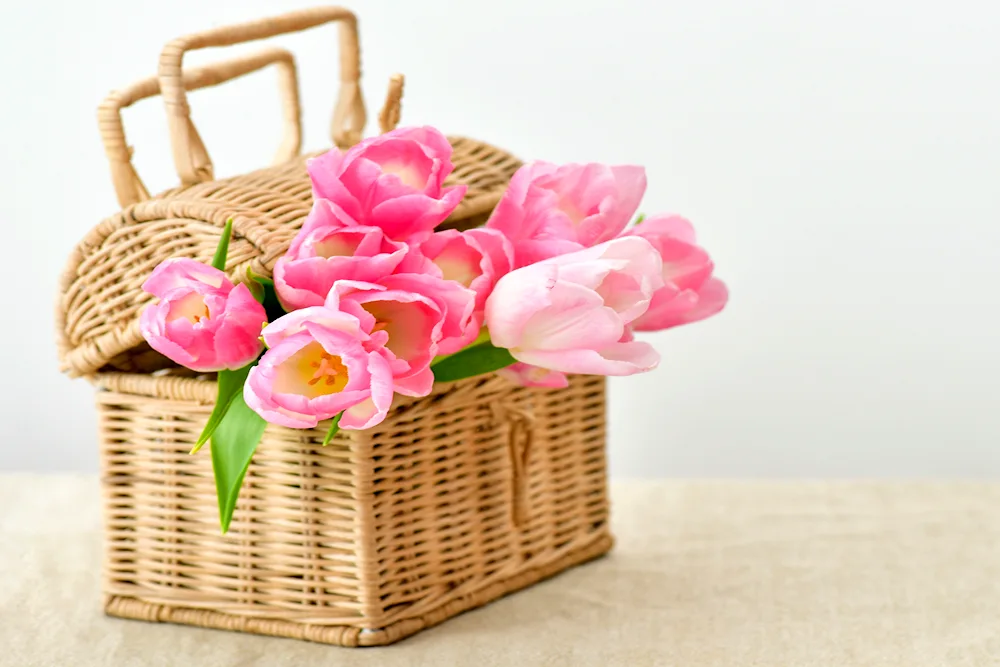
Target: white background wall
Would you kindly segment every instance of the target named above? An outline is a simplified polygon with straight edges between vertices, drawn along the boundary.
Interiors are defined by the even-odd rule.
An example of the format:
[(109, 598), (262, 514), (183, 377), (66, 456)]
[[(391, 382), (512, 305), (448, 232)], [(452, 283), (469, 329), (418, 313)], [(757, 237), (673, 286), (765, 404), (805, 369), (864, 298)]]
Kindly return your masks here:
[[(624, 476), (805, 476), (994, 475), (1000, 470), (1000, 10), (995, 3), (850, 0), (833, 4), (795, 0), (681, 2), (557, 0), (375, 2), (356, 0), (350, 5), (361, 17), (365, 93), (373, 112), (380, 106), (387, 77), (397, 69), (408, 75), (403, 123), (426, 123), (491, 141), (529, 159), (642, 163), (651, 182), (643, 211), (679, 211), (692, 219), (732, 291), (731, 306), (715, 320), (654, 336), (665, 360), (656, 373), (612, 381), (610, 448), (613, 474)], [(58, 274), (73, 244), (116, 207), (96, 127), (95, 107), (108, 90), (153, 73), (161, 44), (180, 34), (309, 4), (271, 0), (138, 2), (131, 0), (2, 3), (0, 10), (0, 70), (4, 87), (0, 136), (0, 215), (3, 224), (4, 300), (0, 337), (0, 469), (96, 469), (95, 420), (90, 386), (57, 373), (51, 315)], [(194, 114), (221, 176), (262, 165), (276, 146), (279, 111), (272, 71), (193, 96)], [(299, 55), (308, 149), (323, 148), (337, 80), (335, 30), (321, 30), (281, 40)], [(152, 100), (126, 113), (127, 130), (146, 184), (156, 191), (174, 184), (161, 104)], [(189, 58), (195, 64), (225, 55), (216, 50)]]

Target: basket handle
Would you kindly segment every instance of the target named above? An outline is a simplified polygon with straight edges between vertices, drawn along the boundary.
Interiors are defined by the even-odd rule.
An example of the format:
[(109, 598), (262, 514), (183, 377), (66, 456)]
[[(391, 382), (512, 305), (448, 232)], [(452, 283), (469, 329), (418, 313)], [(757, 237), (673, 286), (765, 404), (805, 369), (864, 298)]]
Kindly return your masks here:
[(343, 149), (358, 142), (367, 119), (360, 87), (360, 59), (356, 16), (348, 10), (336, 7), (322, 7), (295, 11), (281, 16), (216, 28), (179, 38), (167, 44), (161, 53), (159, 65), (159, 78), (167, 113), (175, 166), (182, 184), (189, 185), (213, 179), (213, 168), (206, 149), (191, 119), (183, 77), (182, 63), (185, 52), (206, 47), (227, 46), (303, 30), (334, 21), (340, 21), (340, 93), (333, 117), (331, 132), (334, 143)]
[[(285, 49), (270, 48), (251, 55), (183, 72), (183, 87), (189, 91), (220, 84), (275, 64), (279, 73), (279, 85), (284, 111), (284, 135), (274, 160), (275, 164), (283, 163), (298, 155), (301, 145), (300, 103), (296, 67), (292, 54)], [(158, 77), (150, 77), (108, 95), (98, 108), (98, 121), (104, 147), (109, 161), (112, 181), (120, 205), (124, 208), (132, 204), (149, 199), (149, 193), (136, 171), (132, 161), (132, 149), (127, 143), (120, 111), (141, 100), (160, 94), (161, 88)]]

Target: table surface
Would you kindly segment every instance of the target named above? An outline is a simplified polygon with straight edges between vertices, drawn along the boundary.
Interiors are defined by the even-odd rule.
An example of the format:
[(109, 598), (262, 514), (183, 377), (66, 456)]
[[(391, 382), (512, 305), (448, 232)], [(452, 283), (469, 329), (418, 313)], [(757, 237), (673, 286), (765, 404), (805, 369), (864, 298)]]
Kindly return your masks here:
[(366, 666), (427, 665), (670, 666), (925, 666), (1000, 665), (1000, 484), (909, 482), (633, 482), (612, 484), (612, 514), (617, 543), (612, 554), (385, 648), (351, 649), (210, 630), (107, 618), (100, 612), (100, 516), (97, 480), (90, 476), (1, 475), (0, 480), (0, 665), (80, 667), (113, 665)]

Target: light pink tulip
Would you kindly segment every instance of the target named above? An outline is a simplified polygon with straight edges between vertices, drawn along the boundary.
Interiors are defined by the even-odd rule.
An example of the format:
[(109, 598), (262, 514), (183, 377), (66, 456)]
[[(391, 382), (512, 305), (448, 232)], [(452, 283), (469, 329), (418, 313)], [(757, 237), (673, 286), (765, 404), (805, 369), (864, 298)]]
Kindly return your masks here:
[(366, 139), (344, 153), (332, 150), (307, 162), (315, 197), (333, 201), (360, 224), (379, 227), (393, 240), (422, 239), (451, 214), (465, 194), (466, 186), (443, 187), (444, 180), (453, 169), (451, 161), (452, 146), (438, 130), (430, 127), (408, 127)]
[[(389, 240), (379, 227), (358, 226), (335, 204), (326, 200), (317, 200), (306, 226), (295, 238), (287, 254), (280, 258), (274, 266), (275, 289), (284, 309), (290, 310), (323, 304), (333, 284), (338, 280), (373, 281), (392, 273), (407, 254), (406, 244)], [(315, 221), (323, 220), (325, 225)]]
[(481, 313), (487, 298), (498, 279), (512, 269), (512, 248), (504, 235), (495, 230), (475, 228), (467, 231), (446, 230), (435, 233), (417, 247), (413, 247), (398, 269), (398, 273), (425, 273), (456, 282), (465, 287), (472, 289), (476, 294), (476, 312)]
[(263, 336), (269, 347), (257, 365), (252, 368), (244, 386), (244, 398), (248, 406), (269, 422), (292, 428), (312, 428), (322, 421), (343, 413), (339, 425), (345, 429), (366, 429), (385, 419), (393, 398), (392, 371), (385, 350), (363, 331), (357, 318), (321, 307), (311, 307), (285, 315), (264, 329)]
[(638, 206), (646, 187), (645, 169), (638, 166), (609, 166), (598, 164), (569, 164), (561, 166), (539, 161), (522, 166), (513, 176), (509, 186), (486, 224), (487, 228), (498, 230), (510, 239), (514, 248), (515, 267), (521, 267), (548, 258), (593, 246), (615, 238), (624, 230)]
[(140, 331), (151, 347), (175, 362), (196, 371), (206, 372), (241, 368), (256, 359), (263, 347), (259, 339), (261, 329), (268, 322), (264, 307), (255, 300), (245, 284), (234, 286), (222, 271), (187, 258), (176, 258), (164, 261), (156, 268), (142, 286), (143, 290), (159, 298), (159, 302), (148, 306), (140, 315)]
[(457, 351), (473, 340), (479, 333), (479, 324), (473, 317), (475, 293), (454, 282), (427, 275), (398, 274), (384, 278), (377, 284), (340, 280), (331, 291), (326, 303), (327, 308), (350, 314), (361, 322), (362, 329), (387, 350), (393, 374), (395, 391), (408, 396), (424, 396), (430, 392), (433, 382), (430, 364), (435, 356)]
[(664, 286), (654, 294), (648, 310), (632, 324), (637, 331), (656, 331), (694, 322), (710, 317), (723, 309), (728, 299), (728, 292), (724, 282), (712, 276), (714, 265), (706, 252), (696, 244), (694, 229), (687, 219), (673, 215), (650, 216), (629, 231), (630, 235), (647, 239), (662, 257)]
[(498, 375), (517, 385), (525, 387), (558, 388), (567, 388), (569, 384), (567, 376), (563, 373), (519, 362), (498, 371)]
[(485, 322), (494, 345), (505, 348), (520, 362), (560, 372), (607, 375), (627, 375), (652, 369), (658, 364), (659, 356), (647, 343), (631, 340), (630, 324), (645, 312), (655, 291), (663, 285), (660, 256), (647, 240), (636, 237), (623, 237), (573, 253), (559, 256), (515, 270), (499, 280), (486, 304)]

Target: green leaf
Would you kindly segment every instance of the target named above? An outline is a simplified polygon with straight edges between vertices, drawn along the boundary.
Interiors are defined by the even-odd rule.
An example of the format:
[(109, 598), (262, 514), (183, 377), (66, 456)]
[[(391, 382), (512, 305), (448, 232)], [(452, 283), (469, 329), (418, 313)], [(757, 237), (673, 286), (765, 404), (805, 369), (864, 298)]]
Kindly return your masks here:
[(265, 291), (263, 285), (255, 280), (254, 279), (254, 275), (250, 267), (247, 267), (247, 279), (245, 282), (253, 297), (259, 303), (263, 304), (265, 297)]
[(479, 345), (481, 343), (490, 341), (489, 333), (486, 327), (482, 327), (479, 334), (476, 339), (472, 341), (469, 345), (454, 353), (435, 356), (431, 363), (432, 367), (433, 366), (473, 346)]
[(247, 274), (249, 279), (263, 286), (269, 286), (273, 287), (274, 283), (273, 279), (257, 274), (253, 272), (252, 268), (248, 266), (247, 269)]
[(228, 532), (240, 488), (252, 457), (259, 443), (267, 425), (266, 421), (246, 405), (241, 391), (234, 396), (230, 407), (212, 436), (210, 449), (217, 490), (221, 529), (223, 533)]
[(344, 413), (340, 413), (333, 417), (330, 427), (323, 441), (322, 446), (327, 446), (339, 430), (339, 423)]
[(637, 225), (643, 222), (647, 216), (643, 213), (640, 213), (637, 218), (634, 224)]
[(242, 394), (245, 382), (250, 370), (257, 362), (253, 362), (242, 368), (235, 371), (225, 369), (218, 372), (218, 391), (215, 406), (202, 432), (190, 454), (196, 454), (210, 438), (225, 416), (237, 394)]
[(247, 271), (247, 275), (251, 283), (255, 284), (262, 289), (262, 297), (257, 300), (264, 305), (269, 321), (272, 322), (282, 316), (286, 313), (279, 300), (276, 293), (273, 280), (255, 273), (248, 266)]
[(508, 366), (517, 362), (507, 349), (495, 347), (489, 342), (484, 342), (466, 348), (435, 363), (431, 367), (437, 382), (448, 382), (490, 373)]
[(216, 251), (213, 257), (211, 265), (215, 268), (224, 271), (227, 257), (230, 240), (232, 234), (233, 222), (230, 217), (226, 223), (218, 244)]

